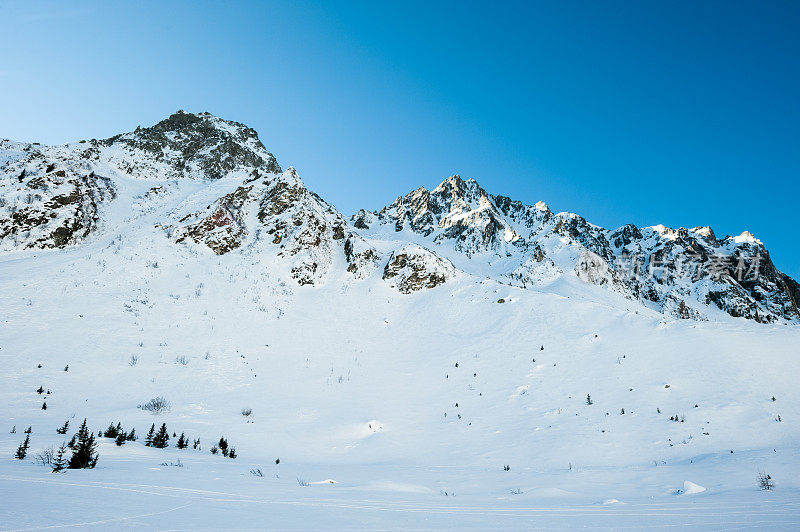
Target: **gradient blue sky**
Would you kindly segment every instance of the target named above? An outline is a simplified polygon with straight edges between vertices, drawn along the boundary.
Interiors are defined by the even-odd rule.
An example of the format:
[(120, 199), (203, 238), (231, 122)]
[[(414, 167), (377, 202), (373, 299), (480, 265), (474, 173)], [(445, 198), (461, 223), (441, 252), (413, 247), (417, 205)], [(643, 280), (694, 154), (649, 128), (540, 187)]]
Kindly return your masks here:
[(452, 173), (475, 178), (489, 191), (531, 203), (544, 199), (554, 210), (576, 212), (609, 229), (623, 224), (683, 226), (711, 225), (719, 236), (750, 230), (766, 243), (778, 268), (800, 279), (797, 214), (800, 209), (800, 2), (417, 2), (306, 3), (302, 2), (0, 2), (0, 137), (48, 143), (107, 136), (157, 122), (176, 110), (206, 111), (253, 126), (284, 167), (294, 164), (308, 186), (348, 214), (360, 208), (376, 209), (417, 186), (433, 187)]

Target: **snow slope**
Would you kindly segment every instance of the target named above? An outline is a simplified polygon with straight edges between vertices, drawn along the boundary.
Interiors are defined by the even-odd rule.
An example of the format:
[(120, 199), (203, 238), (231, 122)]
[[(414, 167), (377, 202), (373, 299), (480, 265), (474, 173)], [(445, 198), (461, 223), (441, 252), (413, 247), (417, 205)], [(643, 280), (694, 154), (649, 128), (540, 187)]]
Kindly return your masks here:
[[(43, 529), (48, 527), (150, 529), (489, 529), (663, 527), (796, 529), (800, 524), (800, 453), (799, 328), (786, 319), (763, 325), (706, 307), (707, 321), (677, 319), (614, 290), (562, 272), (558, 258), (547, 281), (524, 285), (497, 278), (482, 251), (461, 252), (402, 228), (351, 225), (331, 206), (305, 188), (294, 169), (283, 171), (263, 154), (254, 167), (245, 156), (222, 176), (174, 175), (165, 170), (125, 173), (100, 156), (84, 169), (107, 179), (113, 194), (97, 203), (97, 220), (87, 234), (62, 247), (16, 245), (0, 256), (0, 457), (0, 530)], [(97, 469), (53, 474), (33, 460), (38, 451), (65, 441), (85, 417), (95, 433), (116, 421), (143, 436), (153, 422), (201, 441), (201, 450), (154, 449), (137, 442), (118, 447), (102, 438)], [(170, 400), (171, 410), (156, 416), (136, 407), (156, 395)], [(234, 461), (208, 451), (224, 435), (240, 455)], [(11, 459), (28, 426), (33, 427), (28, 460)], [(757, 471), (770, 472), (776, 491), (757, 490)], [(33, 242), (47, 231), (17, 236), (15, 242)], [(67, 437), (55, 432), (68, 419), (71, 426)], [(11, 154), (12, 166), (25, 157)]]

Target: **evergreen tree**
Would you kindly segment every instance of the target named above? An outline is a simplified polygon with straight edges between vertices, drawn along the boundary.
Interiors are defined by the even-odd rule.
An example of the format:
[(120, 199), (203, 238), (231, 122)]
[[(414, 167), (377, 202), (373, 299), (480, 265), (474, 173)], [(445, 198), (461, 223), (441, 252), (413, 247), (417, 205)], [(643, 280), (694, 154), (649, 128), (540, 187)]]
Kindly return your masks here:
[(168, 446), (168, 442), (170, 438), (168, 433), (167, 428), (164, 422), (161, 427), (155, 437), (154, 436), (153, 446), (157, 448), (165, 448)]
[(592, 405), (593, 403), (593, 402), (590, 395), (588, 394), (587, 393), (586, 404), (588, 405)]
[(145, 441), (145, 445), (148, 446), (153, 446), (154, 441), (155, 428), (153, 423), (146, 437)]
[(56, 455), (52, 464), (52, 472), (59, 472), (63, 470), (68, 466), (68, 462), (65, 456), (67, 446), (63, 443), (62, 443)]
[(26, 434), (31, 434), (32, 432), (32, 427), (30, 426), (23, 432)]
[(41, 395), (44, 391), (44, 389), (41, 385), (37, 390), (37, 393)]
[(41, 408), (42, 410), (46, 410), (47, 409), (47, 405), (45, 400)]
[(130, 433), (127, 436), (127, 441), (136, 441), (137, 439), (137, 437), (135, 433), (135, 428), (132, 428)]
[(219, 451), (218, 447), (215, 444), (210, 450), (211, 453), (213, 454), (217, 454)]
[(76, 436), (76, 443), (73, 449), (73, 453), (68, 465), (69, 469), (94, 468), (97, 462), (98, 458), (96, 451), (96, 442), (94, 434), (90, 433), (87, 428), (85, 419), (80, 428)]
[(120, 431), (117, 435), (115, 442), (117, 446), (122, 446), (126, 441), (126, 435), (124, 431)]
[(103, 436), (109, 438), (116, 438), (118, 434), (117, 426), (116, 428), (113, 423), (114, 422), (112, 422), (102, 435)]
[(74, 449), (77, 443), (76, 442), (76, 435), (73, 435), (68, 444), (67, 445), (70, 449)]
[(18, 448), (15, 455), (16, 458), (22, 460), (25, 458), (30, 442), (30, 436), (26, 434), (26, 437), (24, 441)]
[(69, 420), (67, 420), (63, 426), (57, 429), (57, 433), (63, 435), (67, 433), (69, 426)]
[(236, 451), (234, 447), (231, 447), (228, 453), (228, 457), (232, 459), (235, 459), (237, 455), (236, 456)]
[(224, 437), (221, 437), (218, 444), (219, 449), (222, 451), (223, 456), (228, 456), (228, 444)]
[(186, 438), (184, 433), (182, 431), (182, 433), (177, 442), (177, 448), (180, 449), (185, 449), (188, 445), (188, 439)]
[(195, 440), (194, 439), (193, 445), (193, 449), (198, 449), (200, 445), (200, 440), (199, 438)]
[(11, 434), (15, 434), (16, 432), (16, 428), (15, 424), (12, 428)]

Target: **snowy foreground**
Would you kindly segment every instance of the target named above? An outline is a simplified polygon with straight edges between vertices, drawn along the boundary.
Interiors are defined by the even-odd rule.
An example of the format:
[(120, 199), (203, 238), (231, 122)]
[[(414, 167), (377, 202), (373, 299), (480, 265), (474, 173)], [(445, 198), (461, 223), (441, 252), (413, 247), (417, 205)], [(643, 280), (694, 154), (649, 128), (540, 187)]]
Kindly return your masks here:
[[(4, 368), (0, 379), (0, 529), (96, 528), (101, 529), (517, 529), (598, 528), (797, 529), (800, 525), (799, 334), (795, 326), (765, 325), (722, 317), (716, 322), (673, 321), (596, 286), (564, 281), (537, 292), (464, 277), (429, 291), (401, 295), (378, 278), (357, 282), (344, 274), (321, 287), (300, 287), (279, 281), (267, 256), (242, 254), (219, 257), (173, 246), (154, 231), (134, 238), (96, 241), (75, 249), (12, 255), (0, 261), (0, 356)], [(36, 453), (67, 440), (85, 416), (95, 433), (113, 422), (135, 429), (141, 440), (118, 448), (111, 439), (100, 438), (98, 468), (54, 474), (34, 461)], [(153, 422), (201, 441), (201, 450), (146, 448), (141, 438)], [(155, 416), (136, 407), (156, 395), (169, 399), (172, 411)], [(240, 455), (234, 460), (209, 453), (210, 445), (224, 434)], [(31, 448), (25, 461), (12, 457), (31, 425)], [(774, 492), (757, 489), (757, 472), (769, 472), (777, 484)], [(55, 432), (68, 419), (71, 427), (67, 437)]]

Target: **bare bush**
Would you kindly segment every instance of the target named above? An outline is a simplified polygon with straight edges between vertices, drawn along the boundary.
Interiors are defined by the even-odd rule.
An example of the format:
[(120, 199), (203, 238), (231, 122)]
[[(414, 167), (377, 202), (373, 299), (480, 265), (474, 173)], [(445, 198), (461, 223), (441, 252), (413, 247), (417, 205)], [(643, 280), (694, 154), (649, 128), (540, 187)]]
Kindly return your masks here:
[(139, 360), (139, 356), (137, 355), (131, 355), (131, 356), (128, 362), (128, 365), (132, 367), (137, 365), (135, 364), (137, 364)]
[(303, 486), (304, 487), (309, 485), (308, 481), (304, 479), (301, 477), (296, 477), (297, 481), (299, 486)]
[(265, 476), (264, 475), (261, 469), (251, 469), (250, 472), (253, 476), (261, 477)]
[(248, 407), (244, 407), (243, 409), (242, 407), (241, 413), (244, 417), (248, 417), (252, 415), (253, 411), (252, 408)]
[(148, 411), (154, 414), (158, 414), (169, 411), (171, 408), (171, 403), (163, 397), (159, 396), (151, 399), (145, 403), (138, 405), (138, 409), (139, 408), (143, 410)]
[(189, 361), (189, 358), (184, 355), (181, 355), (176, 357), (175, 361), (176, 363), (184, 366), (188, 365)]
[(774, 489), (775, 485), (774, 481), (769, 474), (759, 471), (757, 479), (758, 479), (758, 486), (763, 490), (770, 490)]
[(36, 463), (43, 466), (52, 467), (54, 460), (56, 454), (52, 446), (44, 449), (35, 455), (34, 459)]

